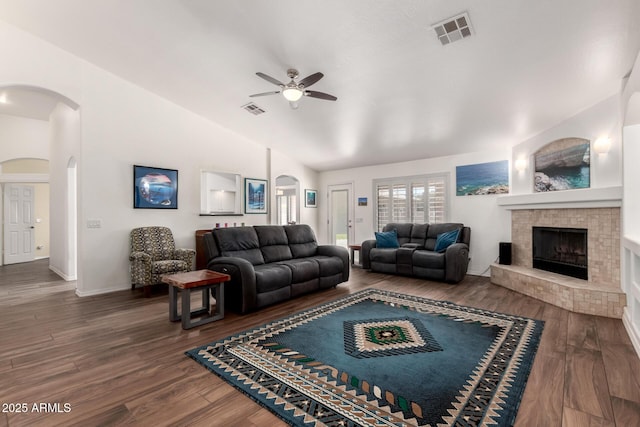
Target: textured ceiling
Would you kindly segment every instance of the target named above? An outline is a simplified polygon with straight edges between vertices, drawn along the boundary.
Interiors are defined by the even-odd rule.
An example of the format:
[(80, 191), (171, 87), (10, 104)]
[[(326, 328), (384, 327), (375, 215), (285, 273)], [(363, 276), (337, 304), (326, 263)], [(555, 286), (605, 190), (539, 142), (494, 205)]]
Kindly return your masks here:
[[(569, 0), (557, 1), (495, 0), (486, 2), (454, 0), (409, 0), (387, 1), (353, 0), (308, 1), (112, 0), (99, 2), (82, 0), (0, 0), (0, 18), (47, 40), (80, 57), (264, 145), (286, 153), (318, 171), (509, 147), (620, 91), (623, 76), (630, 70), (640, 45), (640, 28), (632, 18), (640, 16), (640, 3), (636, 0)], [(303, 97), (296, 111), (280, 96), (249, 98), (250, 94), (278, 89), (255, 75), (257, 70), (286, 82), (286, 69), (296, 67), (304, 77), (320, 70), (326, 76), (311, 88), (338, 96), (335, 102)], [(466, 11), (470, 17), (474, 36), (442, 47), (431, 25)], [(240, 107), (252, 100), (268, 113), (254, 117)]]

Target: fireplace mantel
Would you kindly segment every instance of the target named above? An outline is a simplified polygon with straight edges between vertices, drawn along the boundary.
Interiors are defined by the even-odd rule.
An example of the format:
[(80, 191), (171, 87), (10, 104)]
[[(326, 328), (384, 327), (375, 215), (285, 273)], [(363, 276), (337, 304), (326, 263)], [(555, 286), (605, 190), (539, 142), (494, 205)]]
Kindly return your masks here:
[(498, 196), (497, 201), (498, 205), (508, 210), (539, 209), (585, 208), (621, 207), (622, 203), (622, 195), (623, 191), (621, 186), (613, 187), (580, 189), (561, 191), (537, 193), (512, 195)]

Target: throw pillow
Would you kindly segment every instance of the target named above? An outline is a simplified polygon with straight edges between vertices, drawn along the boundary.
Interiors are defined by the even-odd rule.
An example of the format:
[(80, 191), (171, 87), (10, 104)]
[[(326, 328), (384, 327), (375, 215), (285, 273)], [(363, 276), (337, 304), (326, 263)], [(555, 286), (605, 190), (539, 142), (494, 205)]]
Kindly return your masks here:
[(387, 232), (375, 232), (376, 244), (376, 248), (399, 248), (399, 243), (397, 237), (397, 230), (392, 230)]
[(452, 244), (457, 242), (458, 236), (461, 229), (458, 229), (440, 234), (437, 237), (436, 243), (434, 251), (440, 253), (445, 252), (448, 247)]

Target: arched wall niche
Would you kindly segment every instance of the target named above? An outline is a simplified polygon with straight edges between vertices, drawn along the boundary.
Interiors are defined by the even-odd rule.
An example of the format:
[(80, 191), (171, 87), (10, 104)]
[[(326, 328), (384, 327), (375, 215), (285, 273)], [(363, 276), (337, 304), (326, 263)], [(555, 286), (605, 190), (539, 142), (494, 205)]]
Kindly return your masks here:
[(590, 141), (584, 138), (572, 137), (558, 139), (543, 146), (533, 154), (534, 192), (560, 191), (581, 188), (589, 188), (591, 184), (590, 166), (591, 162)]

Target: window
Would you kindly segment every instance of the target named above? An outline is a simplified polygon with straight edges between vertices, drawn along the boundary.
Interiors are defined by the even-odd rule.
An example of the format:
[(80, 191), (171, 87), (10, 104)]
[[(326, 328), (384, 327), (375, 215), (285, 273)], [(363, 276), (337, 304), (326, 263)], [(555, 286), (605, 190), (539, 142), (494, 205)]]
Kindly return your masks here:
[(381, 230), (389, 222), (405, 223), (439, 223), (446, 222), (448, 217), (448, 202), (447, 197), (449, 174), (436, 174), (411, 177), (403, 177), (373, 180), (376, 210), (375, 225), (377, 230)]

